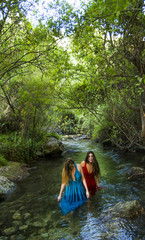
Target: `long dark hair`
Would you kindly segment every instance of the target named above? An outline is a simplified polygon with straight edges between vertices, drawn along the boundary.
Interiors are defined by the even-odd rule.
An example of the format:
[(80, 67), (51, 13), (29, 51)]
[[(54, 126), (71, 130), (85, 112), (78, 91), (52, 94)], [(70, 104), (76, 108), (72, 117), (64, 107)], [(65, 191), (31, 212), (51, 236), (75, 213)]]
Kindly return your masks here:
[(63, 170), (62, 175), (62, 182), (66, 184), (67, 185), (68, 185), (70, 180), (71, 180), (72, 176), (72, 165), (74, 165), (74, 161), (70, 158), (67, 158), (65, 161)]
[(93, 161), (92, 162), (94, 175), (99, 175), (100, 173), (100, 168), (97, 160), (95, 155), (93, 151), (88, 151), (85, 158), (85, 162), (88, 163), (89, 163), (88, 157), (89, 159), (89, 154), (92, 154), (93, 156)]

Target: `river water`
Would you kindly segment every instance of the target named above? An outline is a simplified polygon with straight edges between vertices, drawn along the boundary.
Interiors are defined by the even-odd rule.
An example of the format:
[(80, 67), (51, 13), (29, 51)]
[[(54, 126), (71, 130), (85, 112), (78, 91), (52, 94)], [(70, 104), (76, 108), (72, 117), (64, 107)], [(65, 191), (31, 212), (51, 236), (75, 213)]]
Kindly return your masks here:
[[(17, 183), (16, 188), (8, 197), (4, 202), (0, 203), (0, 240), (58, 240), (124, 240), (134, 240), (145, 239), (145, 216), (140, 216), (136, 219), (130, 220), (118, 218), (113, 220), (110, 222), (103, 219), (102, 217), (110, 207), (114, 206), (116, 203), (134, 200), (138, 200), (145, 209), (145, 189), (144, 182), (131, 182), (127, 180), (127, 171), (133, 166), (145, 167), (145, 162), (143, 165), (142, 160), (145, 154), (141, 153), (133, 153), (119, 154), (111, 150), (102, 148), (102, 145), (86, 140), (78, 141), (71, 140), (64, 142), (65, 150), (61, 158), (51, 158), (39, 162), (29, 171), (30, 175), (22, 181)], [(80, 163), (85, 157), (87, 151), (93, 150), (98, 160), (101, 172), (100, 181), (100, 185), (106, 187), (106, 188), (99, 191), (84, 204), (73, 212), (70, 213), (63, 217), (58, 206), (57, 198), (60, 188), (61, 180), (61, 176), (64, 160), (67, 157), (72, 157), (76, 163)]]

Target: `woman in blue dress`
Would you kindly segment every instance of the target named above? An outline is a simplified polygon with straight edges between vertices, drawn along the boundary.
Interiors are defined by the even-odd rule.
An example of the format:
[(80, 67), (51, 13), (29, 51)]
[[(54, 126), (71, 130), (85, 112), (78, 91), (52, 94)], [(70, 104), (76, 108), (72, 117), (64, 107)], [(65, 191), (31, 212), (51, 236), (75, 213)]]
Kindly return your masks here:
[[(79, 164), (74, 163), (74, 162), (71, 158), (67, 158), (65, 161), (64, 167), (62, 173), (62, 182), (59, 195), (58, 198), (60, 208), (64, 216), (65, 215), (74, 210), (87, 201), (87, 198), (89, 198), (89, 193), (88, 189), (81, 165)], [(61, 199), (64, 188), (65, 190), (64, 197)]]

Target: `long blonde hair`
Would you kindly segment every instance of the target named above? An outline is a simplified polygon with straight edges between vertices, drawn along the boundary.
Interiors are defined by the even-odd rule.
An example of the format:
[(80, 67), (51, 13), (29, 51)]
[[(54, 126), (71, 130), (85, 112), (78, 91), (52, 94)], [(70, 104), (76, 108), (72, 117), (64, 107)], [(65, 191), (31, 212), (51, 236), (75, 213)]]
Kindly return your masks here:
[(68, 158), (65, 160), (64, 167), (62, 173), (62, 183), (66, 183), (64, 184), (69, 185), (69, 181), (71, 180), (72, 176), (72, 165), (74, 165), (74, 161), (70, 158)]

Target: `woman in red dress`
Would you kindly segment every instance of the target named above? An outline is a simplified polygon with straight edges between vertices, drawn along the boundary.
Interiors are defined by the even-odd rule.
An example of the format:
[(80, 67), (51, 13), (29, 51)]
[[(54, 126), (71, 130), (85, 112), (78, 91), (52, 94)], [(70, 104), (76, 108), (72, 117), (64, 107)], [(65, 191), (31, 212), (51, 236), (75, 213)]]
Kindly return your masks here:
[(89, 191), (91, 195), (94, 195), (98, 187), (98, 189), (100, 188), (99, 183), (99, 177), (98, 177), (100, 173), (100, 170), (99, 165), (96, 159), (95, 155), (92, 151), (88, 151), (84, 162), (83, 160), (81, 163), (81, 165), (83, 169), (84, 177), (85, 177), (88, 188)]

